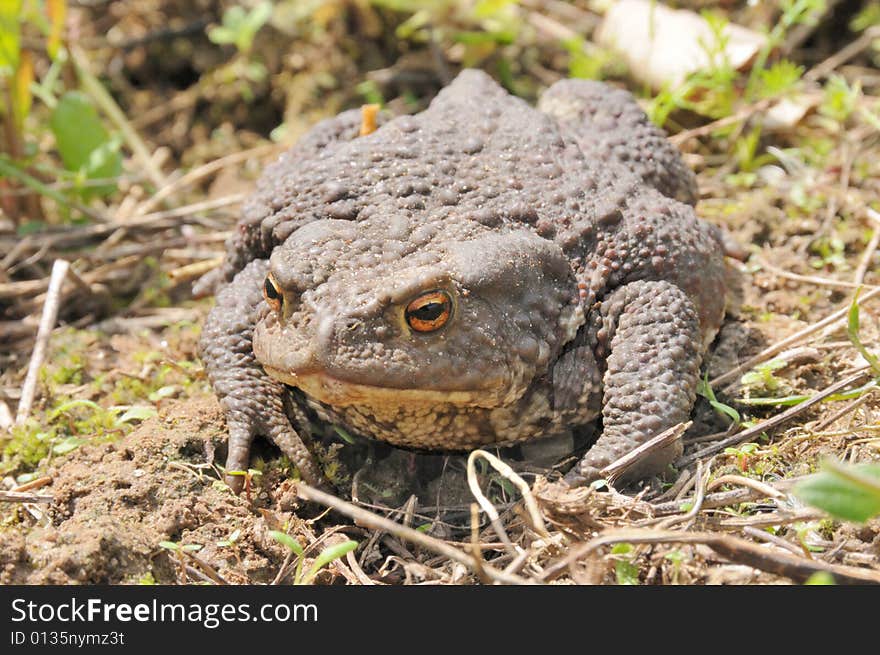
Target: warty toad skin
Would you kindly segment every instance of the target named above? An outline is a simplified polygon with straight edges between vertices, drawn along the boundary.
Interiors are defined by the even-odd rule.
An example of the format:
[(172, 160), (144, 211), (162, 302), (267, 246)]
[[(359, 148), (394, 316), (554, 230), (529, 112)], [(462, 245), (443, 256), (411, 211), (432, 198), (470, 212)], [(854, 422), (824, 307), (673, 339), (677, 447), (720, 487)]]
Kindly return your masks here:
[[(408, 448), (451, 451), (548, 437), (602, 418), (602, 435), (564, 479), (574, 485), (596, 480), (602, 468), (671, 426), (686, 420), (695, 400), (701, 358), (720, 326), (724, 311), (724, 265), (720, 231), (695, 216), (695, 178), (659, 129), (653, 126), (629, 94), (598, 82), (564, 80), (547, 89), (536, 108), (507, 93), (482, 71), (465, 70), (420, 114), (381, 120), (377, 131), (360, 137), (361, 112), (353, 110), (321, 123), (264, 172), (230, 241), (225, 265), (201, 285), (217, 290), (217, 302), (206, 321), (199, 349), (225, 411), (230, 436), (227, 471), (247, 469), (251, 440), (260, 434), (271, 439), (291, 458), (306, 481), (319, 485), (324, 479), (308, 450), (309, 420), (330, 422), (358, 434)], [(637, 463), (626, 475), (636, 478), (662, 471), (682, 450), (677, 443)], [(242, 478), (229, 476), (227, 481), (237, 489)]]

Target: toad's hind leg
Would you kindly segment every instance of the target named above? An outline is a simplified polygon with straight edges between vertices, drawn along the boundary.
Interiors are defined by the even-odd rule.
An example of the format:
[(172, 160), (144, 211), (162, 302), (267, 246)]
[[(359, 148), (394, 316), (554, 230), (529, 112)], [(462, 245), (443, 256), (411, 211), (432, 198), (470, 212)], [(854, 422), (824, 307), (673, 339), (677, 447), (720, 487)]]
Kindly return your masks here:
[(268, 266), (266, 260), (256, 260), (243, 269), (232, 282), (218, 293), (216, 304), (207, 317), (199, 347), (210, 380), (225, 412), (229, 434), (226, 483), (237, 492), (242, 488), (243, 476), (228, 475), (230, 471), (247, 471), (251, 444), (256, 436), (261, 435), (269, 438), (292, 460), (307, 483), (319, 486), (325, 485), (325, 478), (285, 412), (284, 406), (285, 388), (266, 374), (253, 355), (252, 342), (255, 321), (262, 303), (261, 288)]
[[(679, 287), (664, 281), (636, 281), (619, 288), (601, 303), (602, 326), (597, 332), (597, 357), (606, 357), (607, 367), (604, 377), (603, 415), (603, 432), (596, 443), (565, 478), (572, 485), (585, 484), (602, 477), (602, 469), (665, 430), (687, 420), (695, 400), (702, 352), (702, 340), (698, 314), (693, 304)], [(671, 445), (650, 454), (625, 472), (624, 479), (638, 479), (664, 470), (683, 450), (679, 440)]]

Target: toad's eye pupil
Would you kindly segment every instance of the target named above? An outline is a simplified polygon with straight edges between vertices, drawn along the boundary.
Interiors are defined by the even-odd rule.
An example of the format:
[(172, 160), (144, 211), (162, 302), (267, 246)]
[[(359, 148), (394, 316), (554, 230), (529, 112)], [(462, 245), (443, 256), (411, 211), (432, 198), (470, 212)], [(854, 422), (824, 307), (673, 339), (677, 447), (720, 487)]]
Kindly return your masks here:
[(266, 278), (265, 283), (265, 291), (267, 298), (272, 300), (276, 300), (280, 299), (280, 295), (274, 285), (269, 278)]
[(410, 316), (422, 321), (436, 321), (446, 310), (446, 304), (439, 302), (430, 302), (411, 311)]
[(438, 330), (448, 322), (452, 313), (453, 304), (451, 296), (445, 291), (437, 290), (421, 294), (408, 304), (405, 311), (405, 319), (412, 330), (422, 333), (429, 333)]

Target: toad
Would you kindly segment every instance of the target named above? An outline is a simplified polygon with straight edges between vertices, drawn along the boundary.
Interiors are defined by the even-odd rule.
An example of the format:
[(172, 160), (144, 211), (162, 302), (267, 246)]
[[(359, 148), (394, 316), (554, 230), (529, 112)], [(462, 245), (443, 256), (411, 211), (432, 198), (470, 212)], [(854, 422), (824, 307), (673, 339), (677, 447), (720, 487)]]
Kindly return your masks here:
[[(406, 449), (455, 451), (541, 439), (601, 420), (601, 436), (564, 478), (574, 486), (594, 481), (608, 464), (688, 417), (694, 403), (702, 358), (723, 321), (725, 293), (724, 252), (720, 230), (696, 217), (696, 179), (661, 130), (652, 124), (629, 93), (595, 81), (563, 80), (546, 90), (536, 108), (511, 95), (481, 71), (464, 70), (421, 114), (379, 118), (376, 131), (361, 136), (361, 112), (354, 109), (321, 123), (264, 172), (227, 246), (226, 263), (200, 286), (216, 290), (216, 304), (205, 323), (199, 351), (225, 412), (229, 433), (227, 472), (247, 469), (252, 439), (267, 436), (296, 464), (304, 481), (318, 485), (325, 479), (308, 448), (310, 425), (320, 421)], [(639, 460), (625, 475), (633, 480), (663, 471), (682, 452), (679, 440)], [(238, 490), (242, 477), (228, 475), (227, 482)]]

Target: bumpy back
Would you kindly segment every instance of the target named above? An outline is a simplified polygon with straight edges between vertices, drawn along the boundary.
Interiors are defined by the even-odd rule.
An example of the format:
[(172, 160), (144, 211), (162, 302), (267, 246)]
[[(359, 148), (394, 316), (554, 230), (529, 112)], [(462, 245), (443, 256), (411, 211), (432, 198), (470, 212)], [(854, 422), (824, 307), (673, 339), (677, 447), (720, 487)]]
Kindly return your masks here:
[(630, 93), (601, 82), (582, 80), (562, 80), (549, 88), (541, 97), (538, 109), (556, 118), (563, 127), (573, 133), (584, 154), (599, 161), (619, 163), (651, 186), (667, 196), (694, 206), (698, 196), (696, 179), (693, 173), (685, 164), (678, 150), (669, 142), (665, 133), (651, 122)]

